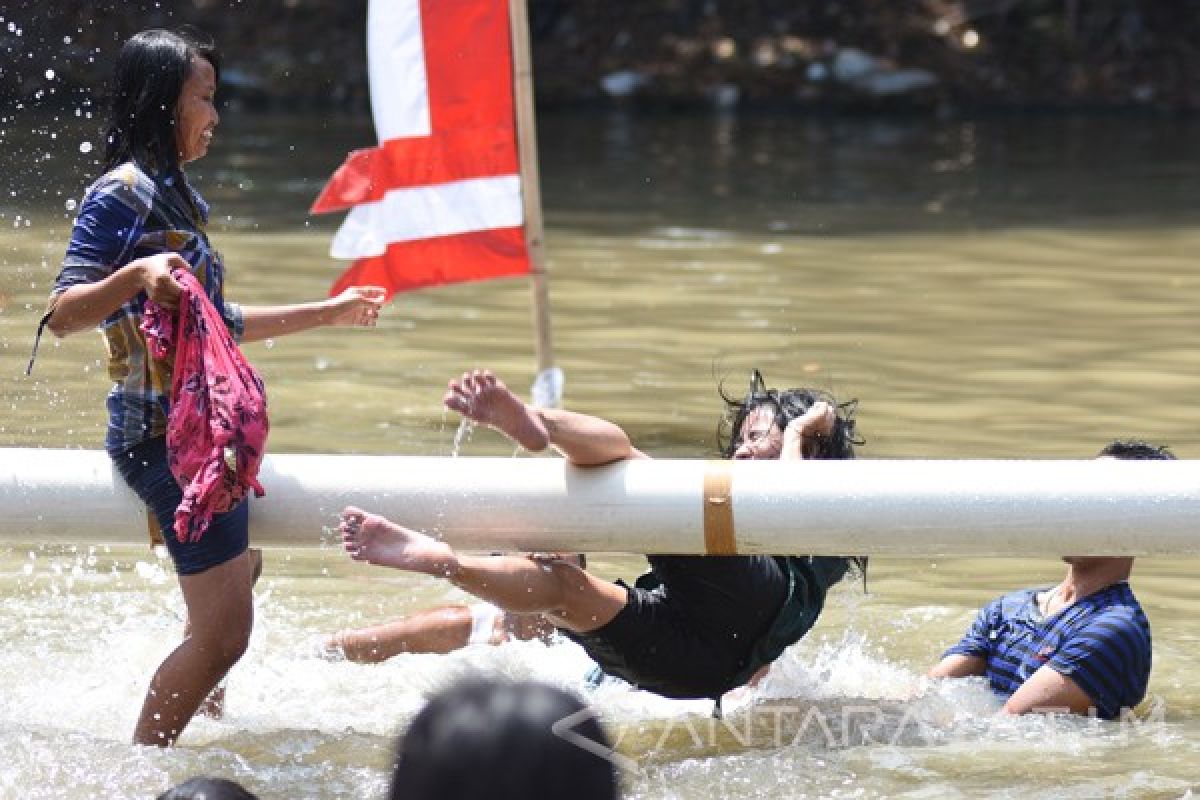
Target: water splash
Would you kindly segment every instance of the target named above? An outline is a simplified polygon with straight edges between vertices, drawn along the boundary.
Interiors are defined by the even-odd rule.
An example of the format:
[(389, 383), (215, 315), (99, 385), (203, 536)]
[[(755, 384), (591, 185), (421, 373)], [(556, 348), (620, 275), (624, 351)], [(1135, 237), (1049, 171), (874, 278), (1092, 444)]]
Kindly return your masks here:
[(456, 431), (453, 439), (450, 453), (451, 457), (457, 457), (465, 444), (469, 441), (474, 431), (475, 427), (474, 423), (466, 417), (462, 417)]

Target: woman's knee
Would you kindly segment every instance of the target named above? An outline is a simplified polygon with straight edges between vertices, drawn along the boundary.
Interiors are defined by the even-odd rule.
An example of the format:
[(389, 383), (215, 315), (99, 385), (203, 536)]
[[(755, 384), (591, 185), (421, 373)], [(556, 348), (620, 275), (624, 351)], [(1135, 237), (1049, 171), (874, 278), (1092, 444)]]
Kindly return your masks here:
[(248, 648), (253, 625), (251, 614), (242, 619), (227, 619), (217, 625), (192, 625), (190, 637), (194, 645), (214, 664), (226, 667), (232, 666), (244, 655)]
[(209, 573), (204, 573), (206, 577), (196, 581), (187, 581), (184, 590), (188, 608), (190, 637), (194, 644), (216, 662), (234, 663), (243, 655), (248, 647), (253, 625), (254, 612), (252, 591), (248, 582), (236, 581), (235, 587), (224, 581), (213, 582)]

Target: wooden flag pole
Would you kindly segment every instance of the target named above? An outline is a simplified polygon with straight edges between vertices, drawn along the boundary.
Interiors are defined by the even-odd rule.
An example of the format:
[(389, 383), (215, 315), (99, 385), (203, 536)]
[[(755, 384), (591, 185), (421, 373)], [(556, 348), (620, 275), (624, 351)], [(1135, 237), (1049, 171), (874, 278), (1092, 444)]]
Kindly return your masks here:
[[(561, 404), (562, 376), (555, 370), (551, 334), (551, 326), (538, 163), (532, 70), (530, 50), (528, 16), (525, 0), (510, 0), (510, 24), (512, 39), (514, 90), (518, 148), (524, 211), (526, 245), (530, 256), (536, 338), (537, 380), (535, 384), (535, 401), (543, 405), (556, 406)], [(538, 386), (547, 384), (547, 396), (538, 398)]]

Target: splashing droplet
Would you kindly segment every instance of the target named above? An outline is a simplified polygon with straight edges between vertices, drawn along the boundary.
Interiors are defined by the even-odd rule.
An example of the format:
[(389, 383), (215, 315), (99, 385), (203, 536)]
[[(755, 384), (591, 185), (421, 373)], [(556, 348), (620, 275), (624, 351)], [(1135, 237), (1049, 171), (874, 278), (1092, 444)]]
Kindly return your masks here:
[(55, 71), (52, 69), (47, 69), (44, 74), (47, 80), (53, 80), (55, 77)]
[(92, 143), (88, 141), (83, 141), (79, 146), (79, 151), (84, 154), (90, 153), (92, 151), (93, 147)]

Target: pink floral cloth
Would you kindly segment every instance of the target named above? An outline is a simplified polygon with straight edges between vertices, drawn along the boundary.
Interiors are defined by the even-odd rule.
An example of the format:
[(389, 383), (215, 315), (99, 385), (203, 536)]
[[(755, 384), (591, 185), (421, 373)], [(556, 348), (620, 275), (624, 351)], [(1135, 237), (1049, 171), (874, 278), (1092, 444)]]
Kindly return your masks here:
[(183, 499), (175, 513), (175, 535), (180, 542), (198, 542), (208, 528), (213, 515), (233, 509), (252, 489), (259, 498), (265, 493), (257, 478), (269, 429), (263, 381), (237, 347), (222, 318), (195, 277), (189, 271), (174, 270), (173, 275), (183, 288), (177, 313), (147, 300), (142, 324), (153, 358), (166, 359), (175, 351), (166, 440), (169, 467), (183, 491)]

